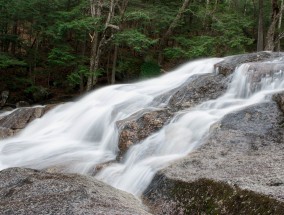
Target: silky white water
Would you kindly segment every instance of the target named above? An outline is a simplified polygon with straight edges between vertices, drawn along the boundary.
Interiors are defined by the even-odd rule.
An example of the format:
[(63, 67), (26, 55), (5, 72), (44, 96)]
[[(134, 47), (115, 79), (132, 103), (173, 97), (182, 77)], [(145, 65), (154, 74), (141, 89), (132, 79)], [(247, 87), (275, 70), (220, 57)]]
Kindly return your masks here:
[[(34, 121), (18, 136), (0, 142), (0, 169), (17, 166), (42, 169), (52, 167), (56, 167), (67, 172), (75, 172), (83, 174), (93, 173), (95, 165), (116, 159), (118, 151), (118, 133), (115, 122), (126, 118), (136, 112), (152, 106), (162, 107), (166, 104), (153, 103), (154, 99), (170, 90), (178, 87), (194, 75), (213, 73), (213, 65), (222, 59), (209, 59), (190, 63), (178, 69), (159, 78), (134, 84), (111, 86), (93, 92), (76, 102), (62, 105), (51, 111), (42, 118)], [(96, 177), (115, 187), (139, 196), (147, 187), (158, 170), (169, 164), (169, 162), (187, 155), (202, 143), (202, 139), (208, 134), (210, 126), (219, 120), (226, 114), (251, 105), (265, 101), (268, 94), (284, 89), (284, 76), (282, 71), (278, 71), (273, 74), (267, 74), (262, 77), (260, 82), (254, 83), (251, 78), (250, 65), (245, 63), (236, 70), (226, 93), (218, 99), (205, 102), (194, 108), (177, 113), (171, 122), (161, 130), (140, 143), (130, 148), (121, 163), (114, 163), (99, 172)]]
[(221, 60), (219, 59), (208, 59), (187, 64), (181, 67), (174, 72), (169, 73), (159, 78), (134, 84), (121, 85), (111, 86), (94, 91), (76, 102), (62, 105), (46, 114), (43, 118), (35, 120), (23, 131), (16, 137), (9, 139), (0, 142), (0, 169), (17, 166), (22, 167), (29, 167), (41, 169), (54, 166), (61, 167), (67, 172), (74, 172), (85, 174), (92, 172), (97, 164), (109, 161), (115, 159), (118, 151), (118, 132), (116, 126), (116, 122), (125, 118), (138, 111), (151, 106), (152, 102), (156, 97), (181, 85), (189, 78), (194, 75), (213, 72), (213, 65)]
[(208, 133), (210, 126), (219, 120), (225, 115), (229, 113), (245, 107), (265, 101), (268, 95), (284, 89), (284, 74), (281, 70), (273, 74), (262, 77), (260, 82), (255, 83), (250, 79), (251, 73), (249, 70), (251, 64), (244, 64), (236, 70), (231, 83), (226, 93), (218, 99), (205, 102), (192, 109), (183, 111), (177, 114), (171, 122), (161, 130), (130, 149), (127, 154), (125, 161), (120, 164), (114, 164), (106, 168), (99, 173), (97, 178), (106, 182), (117, 188), (124, 190), (139, 196), (147, 187), (150, 183), (155, 173), (160, 169), (166, 166), (169, 162), (187, 155), (202, 143), (202, 138)]

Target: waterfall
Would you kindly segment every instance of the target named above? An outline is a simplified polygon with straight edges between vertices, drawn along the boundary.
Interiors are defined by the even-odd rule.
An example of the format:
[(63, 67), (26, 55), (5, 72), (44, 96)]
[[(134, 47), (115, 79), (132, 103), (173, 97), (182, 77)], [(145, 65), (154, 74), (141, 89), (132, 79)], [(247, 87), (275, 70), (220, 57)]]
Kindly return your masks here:
[[(131, 84), (111, 86), (94, 91), (76, 102), (62, 105), (47, 113), (43, 118), (35, 120), (17, 136), (0, 142), (0, 169), (11, 167), (27, 167), (39, 169), (54, 167), (61, 169), (67, 172), (74, 172), (84, 174), (88, 174), (95, 170), (96, 165), (114, 160), (118, 152), (118, 133), (116, 122), (124, 119), (141, 110), (151, 107), (163, 107), (164, 103), (153, 102), (158, 97), (180, 86), (193, 76), (215, 72), (213, 66), (223, 59), (207, 59), (189, 63), (164, 76), (147, 81)], [(271, 74), (265, 73), (256, 82), (250, 64), (242, 64), (234, 73), (230, 84), (226, 93), (218, 99), (207, 101), (193, 108), (177, 112), (169, 124), (140, 143), (131, 147), (120, 163), (114, 163), (103, 169), (95, 177), (115, 187), (139, 196), (148, 186), (156, 172), (173, 161), (187, 155), (202, 144), (204, 138), (209, 132), (210, 127), (228, 113), (265, 101), (268, 95), (284, 89), (284, 76), (281, 70)], [(269, 62), (273, 64), (278, 62)]]
[(205, 102), (192, 109), (186, 110), (176, 114), (170, 123), (158, 132), (149, 137), (144, 141), (130, 149), (127, 154), (124, 162), (119, 164), (114, 164), (104, 169), (98, 174), (98, 178), (115, 187), (140, 196), (150, 183), (155, 173), (160, 169), (166, 166), (169, 162), (187, 155), (193, 150), (202, 144), (202, 138), (209, 132), (210, 126), (219, 120), (225, 115), (229, 113), (257, 103), (265, 101), (267, 95), (284, 89), (284, 74), (281, 70), (271, 76), (267, 75), (261, 78), (259, 82), (255, 83), (250, 79), (251, 73), (250, 68), (250, 64), (242, 64), (235, 72), (230, 85), (226, 93), (217, 99)]
[(158, 78), (133, 84), (117, 85), (104, 88), (95, 91), (87, 95), (78, 101), (62, 105), (47, 113), (43, 118), (35, 120), (24, 130), (17, 136), (0, 142), (0, 169), (11, 167), (27, 167), (41, 169), (52, 167), (62, 168), (66, 172), (73, 172), (83, 174), (87, 174), (93, 170), (97, 164), (106, 162), (115, 159), (118, 151), (118, 131), (116, 126), (116, 122), (126, 118), (140, 110), (150, 107), (153, 103), (154, 99), (163, 94), (176, 88), (188, 80), (191, 76), (213, 72), (213, 65), (222, 59), (207, 59), (186, 64), (175, 71)]

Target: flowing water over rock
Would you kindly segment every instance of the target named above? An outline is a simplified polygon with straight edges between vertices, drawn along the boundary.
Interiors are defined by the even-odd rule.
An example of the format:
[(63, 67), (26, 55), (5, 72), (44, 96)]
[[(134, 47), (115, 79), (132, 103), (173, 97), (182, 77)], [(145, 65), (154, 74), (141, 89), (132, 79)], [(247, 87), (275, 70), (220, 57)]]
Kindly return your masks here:
[(139, 144), (130, 149), (127, 154), (124, 162), (120, 164), (113, 164), (99, 173), (98, 178), (120, 189), (139, 195), (146, 189), (156, 172), (167, 165), (168, 162), (187, 155), (201, 144), (204, 137), (209, 132), (210, 126), (227, 114), (235, 111), (264, 101), (267, 95), (284, 89), (284, 74), (281, 70), (270, 76), (264, 76), (256, 83), (250, 77), (251, 64), (244, 64), (236, 70), (229, 88), (225, 94), (217, 99), (205, 102), (192, 109), (183, 111), (177, 114), (169, 124), (160, 131), (154, 134)]
[(66, 172), (73, 172), (85, 174), (91, 173), (94, 171), (97, 164), (106, 162), (115, 159), (118, 152), (118, 131), (116, 126), (116, 122), (125, 118), (140, 110), (155, 105), (156, 107), (165, 105), (162, 103), (158, 104), (152, 101), (159, 96), (178, 87), (191, 77), (198, 74), (212, 73), (214, 64), (222, 59), (209, 59), (190, 63), (178, 69), (174, 72), (155, 79), (134, 84), (112, 86), (98, 90), (88, 95), (76, 102), (62, 105), (49, 112), (42, 118), (36, 120), (16, 137), (2, 141), (0, 144), (0, 169), (16, 166), (19, 167), (29, 167), (41, 169), (46, 168), (55, 167), (62, 169)]
[[(214, 74), (214, 65), (223, 59), (209, 59), (190, 63), (173, 72), (159, 78), (134, 84), (120, 85), (104, 88), (91, 93), (75, 103), (71, 103), (60, 106), (49, 112), (41, 119), (37, 119), (16, 137), (5, 140), (0, 142), (0, 169), (16, 166), (42, 169), (55, 167), (66, 172), (73, 172), (85, 174), (92, 174), (98, 164), (104, 163), (115, 160), (119, 151), (119, 132), (115, 122), (123, 120), (144, 109), (164, 107), (171, 98), (165, 99), (157, 99), (174, 90), (186, 82), (190, 83), (195, 77), (209, 73)], [(132, 146), (119, 163), (111, 163), (97, 174), (97, 178), (115, 187), (140, 196), (150, 183), (156, 172), (167, 165), (172, 161), (187, 155), (202, 144), (204, 139), (208, 134), (211, 126), (227, 114), (246, 107), (266, 101), (268, 95), (284, 89), (284, 72), (278, 67), (280, 60), (266, 63), (276, 67), (275, 71), (264, 72), (259, 76), (255, 76), (256, 65), (244, 64), (237, 68), (231, 79), (228, 89), (224, 94), (216, 99), (205, 101), (194, 107), (185, 106), (181, 111), (177, 111), (169, 123), (138, 144)]]

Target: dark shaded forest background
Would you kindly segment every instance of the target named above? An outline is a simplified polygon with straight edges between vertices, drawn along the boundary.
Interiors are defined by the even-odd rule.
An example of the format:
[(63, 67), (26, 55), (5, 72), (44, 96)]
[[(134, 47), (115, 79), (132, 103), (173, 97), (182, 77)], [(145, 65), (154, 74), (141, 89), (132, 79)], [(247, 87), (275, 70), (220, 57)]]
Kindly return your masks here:
[(32, 103), (39, 103), (52, 100), (62, 100), (99, 87), (116, 83), (130, 82), (156, 76), (167, 71), (181, 63), (195, 59), (213, 56), (220, 57), (230, 55), (264, 50), (273, 51), (280, 51), (282, 47), (283, 28), (282, 24), (283, 0), (115, 0), (0, 0), (0, 91), (10, 91), (10, 102), (16, 102), (22, 100)]

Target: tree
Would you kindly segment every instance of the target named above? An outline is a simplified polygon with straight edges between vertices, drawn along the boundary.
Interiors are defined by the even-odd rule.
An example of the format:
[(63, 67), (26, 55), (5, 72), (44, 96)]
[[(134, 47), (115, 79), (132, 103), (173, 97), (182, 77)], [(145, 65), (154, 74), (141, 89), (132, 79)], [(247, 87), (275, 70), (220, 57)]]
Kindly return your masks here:
[[(87, 86), (87, 91), (91, 90), (96, 83), (97, 81), (97, 75), (96, 73), (99, 68), (100, 59), (103, 49), (112, 39), (113, 35), (110, 30), (110, 36), (108, 30), (109, 29), (114, 29), (118, 30), (120, 28), (117, 26), (112, 24), (112, 21), (114, 17), (115, 10), (117, 6), (118, 0), (109, 0), (108, 11), (104, 23), (101, 23), (101, 26), (102, 30), (95, 30), (91, 36), (90, 34), (91, 40), (91, 44), (90, 67), (90, 75), (88, 79)], [(104, 18), (102, 13), (103, 11), (102, 10), (104, 5), (102, 0), (90, 0), (91, 12), (92, 17), (97, 21), (97, 20), (101, 20)]]
[(278, 0), (273, 0), (271, 1), (272, 5), (272, 8), (271, 23), (268, 30), (266, 38), (266, 43), (265, 50), (268, 51), (274, 51), (276, 43), (276, 37), (277, 23), (278, 23), (282, 13), (283, 13), (284, 9), (284, 5), (282, 4), (280, 8), (277, 1)]
[[(119, 11), (119, 20), (118, 25), (120, 32), (121, 30), (121, 24), (123, 23), (124, 19), (125, 12), (128, 5), (129, 0), (123, 0), (121, 4), (122, 5), (118, 5)], [(115, 44), (113, 60), (112, 72), (111, 77), (111, 84), (115, 84), (116, 79), (115, 78), (116, 72), (117, 58), (119, 46), (118, 44)]]
[(264, 34), (263, 17), (263, 0), (259, 0), (258, 3), (259, 1), (259, 6), (258, 23), (258, 34), (257, 47), (257, 51), (263, 51), (264, 49)]

